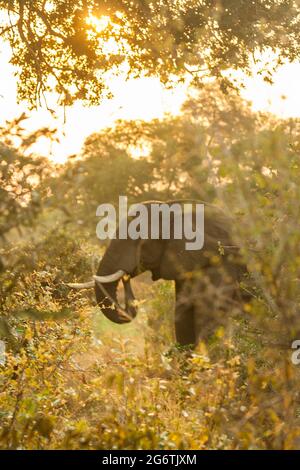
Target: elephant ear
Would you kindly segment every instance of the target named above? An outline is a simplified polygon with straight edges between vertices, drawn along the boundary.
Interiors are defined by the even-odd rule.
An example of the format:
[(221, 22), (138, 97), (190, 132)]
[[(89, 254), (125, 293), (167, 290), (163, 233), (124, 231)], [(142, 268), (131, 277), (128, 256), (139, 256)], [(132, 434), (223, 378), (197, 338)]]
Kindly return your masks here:
[(204, 268), (209, 265), (208, 259), (201, 250), (186, 250), (185, 245), (187, 241), (186, 239), (180, 240), (173, 239), (164, 241), (164, 251), (161, 259), (160, 272), (160, 277), (167, 280), (171, 280), (178, 279), (187, 273)]
[[(186, 250), (186, 243), (190, 241), (183, 237), (183, 239), (176, 239), (164, 240), (163, 252), (161, 260), (160, 274), (163, 279), (178, 279), (187, 273), (197, 270), (201, 270), (211, 265), (211, 257), (220, 255), (220, 251), (223, 247), (229, 247), (233, 245), (230, 235), (230, 221), (222, 212), (214, 208), (205, 206), (204, 223), (204, 244), (202, 248), (198, 250)], [(228, 248), (224, 249), (228, 252)]]

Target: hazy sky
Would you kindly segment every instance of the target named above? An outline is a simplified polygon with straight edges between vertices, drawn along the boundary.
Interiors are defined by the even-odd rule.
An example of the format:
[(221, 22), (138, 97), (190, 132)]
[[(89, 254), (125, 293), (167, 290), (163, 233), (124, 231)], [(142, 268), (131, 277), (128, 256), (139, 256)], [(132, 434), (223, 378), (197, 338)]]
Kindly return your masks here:
[[(53, 118), (47, 110), (41, 109), (30, 113), (30, 117), (27, 122), (28, 129), (35, 129), (45, 125), (59, 128), (60, 143), (51, 145), (45, 141), (40, 142), (37, 149), (41, 154), (49, 156), (55, 161), (60, 162), (64, 161), (68, 155), (79, 152), (85, 138), (91, 133), (113, 124), (116, 119), (142, 119), (149, 120), (156, 117), (161, 119), (166, 112), (177, 114), (186, 96), (186, 87), (182, 85), (171, 91), (163, 88), (158, 79), (145, 78), (126, 82), (121, 79), (114, 79), (110, 85), (115, 97), (111, 100), (105, 100), (101, 106), (87, 108), (78, 103), (67, 109), (67, 120), (64, 124), (63, 109), (57, 109), (57, 119)], [(255, 74), (253, 78), (245, 79), (246, 89), (242, 92), (243, 96), (252, 101), (254, 110), (266, 110), (274, 113), (282, 117), (300, 117), (300, 94), (299, 90), (300, 78), (300, 63), (283, 65), (274, 76), (274, 85), (270, 85), (264, 82), (261, 76)], [(0, 126), (6, 119), (11, 119), (27, 110), (26, 103), (18, 105), (16, 101), (16, 81), (13, 68), (9, 63), (10, 50), (8, 45), (0, 43), (0, 110)]]

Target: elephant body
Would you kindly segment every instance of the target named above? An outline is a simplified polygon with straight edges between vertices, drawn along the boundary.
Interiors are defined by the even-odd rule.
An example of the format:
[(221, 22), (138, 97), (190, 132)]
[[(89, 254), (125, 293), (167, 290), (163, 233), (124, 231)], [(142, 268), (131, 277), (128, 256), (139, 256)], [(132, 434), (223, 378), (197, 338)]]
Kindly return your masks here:
[[(117, 237), (111, 241), (100, 263), (97, 275), (100, 279), (118, 271), (128, 274), (123, 278), (126, 303), (124, 310), (119, 306), (116, 294), (119, 280), (103, 284), (99, 282), (95, 283), (96, 299), (101, 308), (104, 315), (112, 321), (118, 323), (124, 323), (130, 321), (136, 314), (133, 295), (130, 284), (130, 279), (145, 271), (151, 271), (153, 280), (162, 279), (175, 281), (176, 300), (175, 309), (175, 332), (176, 340), (181, 346), (194, 345), (201, 339), (207, 339), (222, 322), (232, 307), (242, 296), (239, 284), (247, 270), (241, 259), (239, 250), (232, 241), (230, 233), (231, 222), (220, 210), (213, 206), (205, 205), (204, 228), (204, 247), (200, 250), (185, 250), (185, 239), (150, 239), (124, 240)], [(149, 208), (152, 202), (143, 203)], [(171, 201), (166, 204), (173, 204), (177, 201)], [(174, 218), (170, 223), (177, 223)]]

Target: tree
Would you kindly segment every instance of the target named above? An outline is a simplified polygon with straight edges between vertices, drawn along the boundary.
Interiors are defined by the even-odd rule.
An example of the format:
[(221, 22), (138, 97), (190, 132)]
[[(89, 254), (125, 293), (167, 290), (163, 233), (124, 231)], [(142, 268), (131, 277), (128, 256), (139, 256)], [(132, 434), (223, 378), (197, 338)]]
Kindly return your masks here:
[(184, 0), (180, 1), (162, 0), (85, 0), (62, 2), (58, 0), (1, 0), (0, 4), (1, 18), (1, 36), (10, 43), (13, 52), (11, 62), (18, 67), (18, 95), (20, 99), (27, 99), (34, 108), (46, 92), (55, 90), (60, 96), (60, 102), (67, 105), (78, 99), (94, 104), (99, 102), (107, 90), (107, 78), (112, 72), (123, 73), (127, 76), (158, 75), (165, 84), (175, 76), (180, 80), (189, 72), (199, 81), (203, 73), (219, 78), (225, 88), (229, 83), (221, 72), (230, 68), (240, 68), (250, 73), (252, 57), (255, 53), (268, 49), (278, 54), (278, 65), (284, 59), (295, 60), (299, 55), (299, 12), (294, 0)]
[(266, 116), (261, 117), (252, 112), (249, 104), (233, 92), (224, 95), (216, 84), (210, 84), (199, 90), (191, 90), (191, 96), (183, 106), (183, 112), (178, 116), (167, 116), (162, 120), (155, 119), (149, 122), (143, 121), (118, 121), (115, 126), (93, 134), (87, 138), (80, 158), (70, 159), (61, 172), (60, 176), (52, 179), (50, 183), (53, 195), (52, 206), (57, 207), (62, 203), (69, 213), (74, 213), (74, 203), (76, 203), (76, 217), (83, 223), (94, 226), (96, 209), (99, 204), (110, 202), (117, 205), (119, 195), (126, 195), (133, 201), (156, 199), (161, 200), (176, 198), (198, 198), (209, 201), (213, 200), (216, 194), (215, 189), (219, 168), (225, 169), (228, 154), (238, 157), (239, 153), (250, 155), (254, 148), (257, 134), (262, 131), (263, 126), (276, 125)]

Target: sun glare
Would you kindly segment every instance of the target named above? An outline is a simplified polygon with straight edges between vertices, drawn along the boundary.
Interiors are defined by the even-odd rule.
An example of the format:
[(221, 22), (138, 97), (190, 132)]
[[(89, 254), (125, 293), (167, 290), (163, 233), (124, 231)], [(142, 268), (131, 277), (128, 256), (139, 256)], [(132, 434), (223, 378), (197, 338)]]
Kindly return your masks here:
[(86, 20), (87, 25), (92, 27), (97, 33), (100, 33), (104, 31), (110, 25), (111, 21), (110, 17), (108, 16), (102, 16), (99, 18), (93, 15), (89, 15)]
[[(117, 41), (114, 37), (106, 38), (103, 41), (103, 37), (101, 37), (101, 32), (103, 35), (109, 26), (113, 28), (114, 31), (119, 31), (120, 26), (112, 22), (110, 16), (104, 16), (98, 17), (91, 15), (86, 18), (86, 23), (88, 27), (87, 32), (88, 36), (92, 36), (96, 33), (99, 37), (99, 43), (101, 40), (101, 47), (104, 54), (111, 55), (120, 53), (121, 43)], [(124, 42), (123, 40), (122, 45), (124, 49)]]

